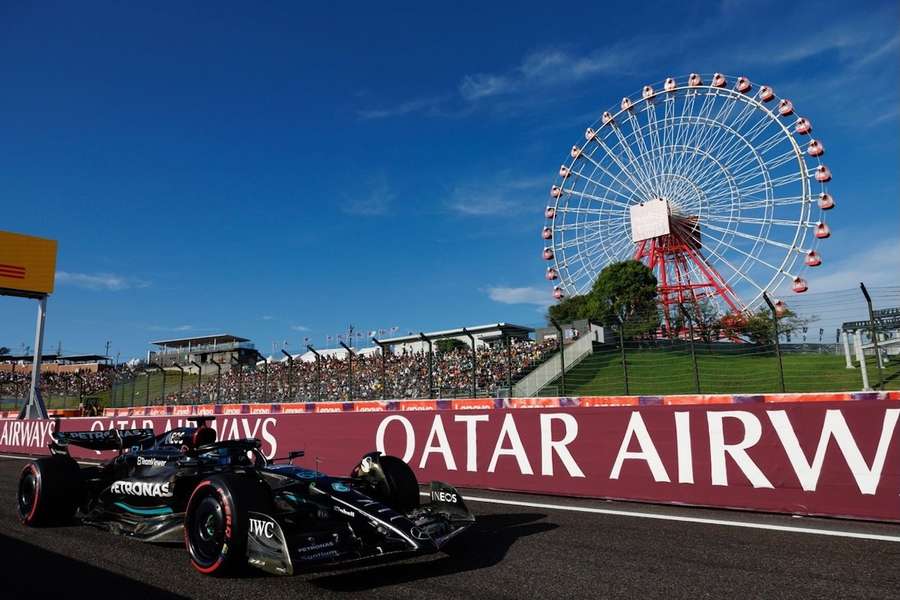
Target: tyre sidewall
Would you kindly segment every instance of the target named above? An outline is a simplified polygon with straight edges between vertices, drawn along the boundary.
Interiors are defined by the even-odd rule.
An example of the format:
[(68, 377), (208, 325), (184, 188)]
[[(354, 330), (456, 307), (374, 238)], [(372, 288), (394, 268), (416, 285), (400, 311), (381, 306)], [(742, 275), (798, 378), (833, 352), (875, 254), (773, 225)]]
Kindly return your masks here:
[[(221, 576), (234, 573), (242, 569), (246, 563), (246, 552), (249, 521), (249, 511), (256, 509), (262, 504), (265, 491), (260, 483), (247, 477), (226, 474), (212, 476), (201, 480), (194, 489), (186, 507), (184, 528), (185, 546), (190, 556), (192, 566), (201, 573), (214, 576)], [(212, 495), (221, 506), (225, 519), (223, 542), (217, 558), (212, 561), (204, 561), (194, 549), (191, 540), (191, 529), (194, 525), (194, 511), (202, 500)]]

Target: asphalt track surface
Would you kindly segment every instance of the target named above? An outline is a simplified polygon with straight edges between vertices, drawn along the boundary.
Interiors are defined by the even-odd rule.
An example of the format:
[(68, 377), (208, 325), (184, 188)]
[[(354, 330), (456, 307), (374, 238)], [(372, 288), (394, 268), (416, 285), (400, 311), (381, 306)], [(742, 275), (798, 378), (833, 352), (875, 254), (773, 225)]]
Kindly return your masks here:
[[(357, 569), (279, 577), (250, 573), (241, 578), (215, 579), (194, 572), (182, 547), (142, 544), (83, 526), (28, 530), (17, 521), (14, 505), (16, 481), (24, 461), (0, 457), (0, 549), (3, 598), (84, 597), (141, 598), (424, 598), (543, 598), (897, 598), (900, 593), (900, 526), (722, 511), (558, 498), (471, 490), (469, 496), (502, 501), (553, 505), (534, 507), (471, 500), (470, 507), (477, 516), (477, 525), (456, 541), (448, 552), (401, 562)], [(756, 527), (805, 528), (853, 535), (884, 536), (891, 539), (862, 539)], [(572, 511), (571, 507), (605, 511), (621, 511), (658, 517)], [(670, 518), (705, 519), (739, 523), (743, 526), (674, 520)]]

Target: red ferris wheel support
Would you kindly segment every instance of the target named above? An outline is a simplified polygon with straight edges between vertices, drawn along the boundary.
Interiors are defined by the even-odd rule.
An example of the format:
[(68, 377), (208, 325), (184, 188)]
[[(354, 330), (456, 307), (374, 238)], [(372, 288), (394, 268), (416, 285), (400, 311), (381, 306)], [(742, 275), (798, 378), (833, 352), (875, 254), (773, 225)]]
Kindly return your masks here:
[[(737, 296), (721, 275), (702, 256), (696, 217), (689, 218), (670, 217), (670, 234), (643, 240), (637, 243), (634, 259), (643, 262), (656, 274), (658, 282), (658, 300), (662, 308), (665, 332), (673, 332), (673, 322), (680, 311), (679, 305), (687, 305), (697, 312), (702, 301), (719, 296), (734, 313), (744, 312), (745, 308)], [(696, 268), (692, 275), (691, 264)]]

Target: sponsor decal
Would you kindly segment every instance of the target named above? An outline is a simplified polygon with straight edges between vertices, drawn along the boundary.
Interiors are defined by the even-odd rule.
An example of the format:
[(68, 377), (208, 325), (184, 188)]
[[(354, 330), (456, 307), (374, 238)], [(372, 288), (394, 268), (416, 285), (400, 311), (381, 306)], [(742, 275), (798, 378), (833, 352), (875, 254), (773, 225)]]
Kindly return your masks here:
[(338, 557), (340, 553), (336, 550), (330, 550), (332, 551), (327, 551), (310, 554), (304, 554), (299, 556), (299, 560), (309, 561), (322, 559), (334, 557)]
[(249, 519), (250, 525), (250, 533), (257, 536), (263, 536), (266, 538), (270, 539), (274, 537), (275, 524), (271, 521), (252, 518)]
[(142, 497), (172, 497), (173, 495), (171, 482), (152, 482), (127, 480), (114, 481), (109, 490), (114, 494), (135, 496)]
[(336, 545), (336, 541), (328, 541), (324, 542), (302, 546), (295, 549), (299, 553), (313, 552), (322, 550), (327, 548), (331, 548)]
[(431, 493), (431, 500), (437, 502), (452, 503), (454, 504), (458, 502), (458, 495), (454, 493), (444, 490), (432, 490)]
[(339, 482), (335, 482), (331, 484), (331, 486), (334, 491), (341, 492), (346, 492), (350, 490), (349, 486), (343, 483)]
[(356, 516), (356, 515), (355, 511), (352, 511), (339, 506), (335, 506), (334, 505), (333, 510), (341, 514), (351, 518)]
[(167, 464), (167, 460), (151, 457), (139, 456), (137, 458), (137, 466), (163, 467)]

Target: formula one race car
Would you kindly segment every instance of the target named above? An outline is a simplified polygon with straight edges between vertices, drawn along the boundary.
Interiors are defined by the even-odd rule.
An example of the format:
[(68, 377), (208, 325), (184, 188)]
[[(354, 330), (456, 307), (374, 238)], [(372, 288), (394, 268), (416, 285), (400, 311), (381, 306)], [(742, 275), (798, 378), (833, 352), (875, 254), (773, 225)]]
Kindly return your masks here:
[[(430, 502), (420, 505), (420, 489), (413, 471), (402, 460), (376, 452), (364, 455), (349, 477), (333, 477), (291, 464), (303, 451), (290, 452), (280, 465), (265, 459), (257, 439), (216, 441), (216, 430), (209, 426), (212, 417), (197, 417), (197, 427), (176, 428), (158, 436), (150, 429), (54, 433), (50, 456), (30, 462), (22, 471), (17, 494), (18, 515), (24, 524), (34, 526), (60, 523), (78, 516), (82, 522), (143, 541), (184, 543), (196, 570), (209, 575), (231, 574), (248, 564), (274, 574), (293, 574), (295, 570), (387, 556), (400, 557), (435, 552), (475, 522), (457, 489), (439, 482), (431, 483)], [(70, 445), (98, 451), (118, 450), (118, 456), (101, 465), (80, 467), (67, 451)]]

